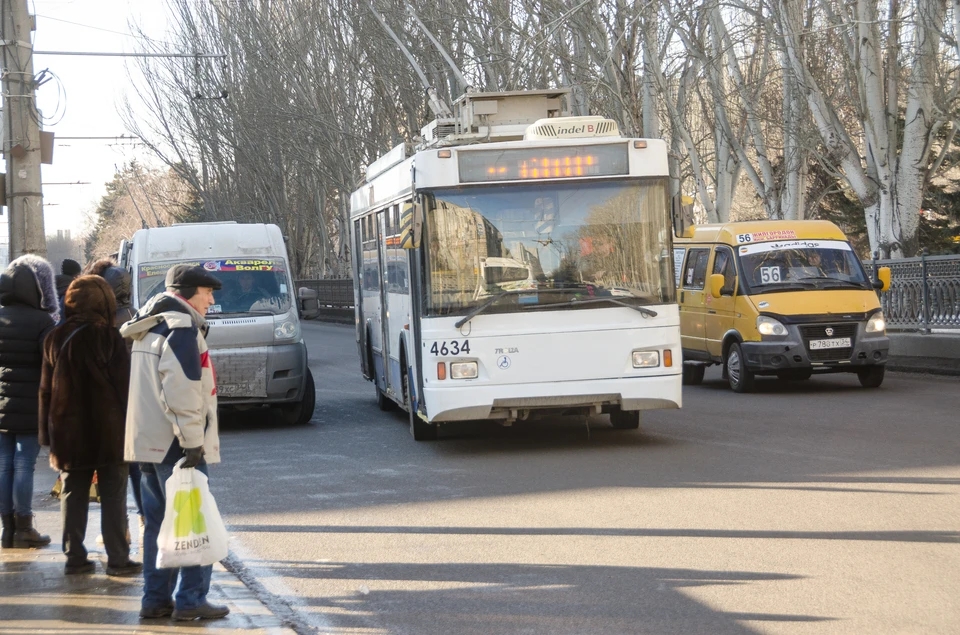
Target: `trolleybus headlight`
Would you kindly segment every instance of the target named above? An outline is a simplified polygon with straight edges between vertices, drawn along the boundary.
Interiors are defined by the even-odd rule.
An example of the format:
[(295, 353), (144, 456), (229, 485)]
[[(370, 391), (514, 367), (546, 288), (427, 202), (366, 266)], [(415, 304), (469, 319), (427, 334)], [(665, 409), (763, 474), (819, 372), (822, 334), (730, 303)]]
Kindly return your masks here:
[(478, 377), (478, 363), (475, 361), (471, 362), (455, 362), (450, 364), (451, 374), (451, 379), (473, 379)]
[(885, 319), (882, 311), (878, 311), (872, 315), (867, 322), (866, 327), (866, 333), (881, 333), (885, 332)]
[(632, 355), (633, 367), (636, 368), (646, 368), (659, 366), (660, 362), (660, 356), (659, 351), (633, 351)]
[(287, 320), (275, 325), (274, 335), (276, 340), (286, 340), (295, 339), (299, 331), (297, 323), (292, 320)]
[(757, 327), (759, 334), (767, 336), (783, 336), (787, 334), (787, 330), (785, 326), (777, 320), (773, 318), (765, 316), (759, 316), (757, 319)]

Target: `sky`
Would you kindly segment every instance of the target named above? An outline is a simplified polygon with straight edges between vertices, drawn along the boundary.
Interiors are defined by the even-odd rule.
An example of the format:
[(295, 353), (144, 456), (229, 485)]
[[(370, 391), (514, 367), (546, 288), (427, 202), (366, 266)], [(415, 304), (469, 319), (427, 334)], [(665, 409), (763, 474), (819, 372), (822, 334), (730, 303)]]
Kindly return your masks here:
[[(106, 191), (105, 184), (113, 179), (117, 167), (134, 159), (152, 166), (157, 163), (147, 149), (127, 141), (85, 140), (68, 140), (61, 137), (118, 136), (127, 133), (118, 111), (130, 83), (127, 67), (135, 68), (134, 58), (48, 55), (34, 54), (34, 74), (47, 68), (61, 80), (62, 92), (54, 79), (37, 89), (37, 102), (45, 120), (43, 129), (55, 133), (53, 164), (42, 166), (45, 229), (48, 236), (68, 228), (75, 238), (88, 229), (92, 211)], [(36, 15), (34, 51), (59, 51), (132, 52), (137, 50), (137, 40), (130, 36), (129, 22), (143, 24), (151, 37), (163, 40), (166, 24), (164, 0), (27, 0), (30, 11)], [(56, 185), (75, 182), (88, 183), (83, 185)]]

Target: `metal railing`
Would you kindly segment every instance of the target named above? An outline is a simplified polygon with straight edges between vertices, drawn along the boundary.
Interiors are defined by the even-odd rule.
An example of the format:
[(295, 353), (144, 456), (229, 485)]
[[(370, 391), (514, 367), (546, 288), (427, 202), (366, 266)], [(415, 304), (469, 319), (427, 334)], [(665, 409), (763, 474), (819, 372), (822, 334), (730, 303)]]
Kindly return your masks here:
[[(889, 290), (881, 294), (881, 303), (889, 331), (918, 331), (928, 333), (933, 329), (947, 329), (960, 331), (960, 255), (944, 256), (922, 256), (914, 258), (869, 261), (875, 276), (876, 268), (885, 266), (891, 268), (891, 286)], [(297, 287), (306, 287), (316, 291), (320, 308), (352, 309), (354, 305), (353, 281), (349, 279), (296, 280)]]
[(930, 332), (934, 329), (960, 329), (960, 255), (948, 255), (869, 261), (874, 269), (885, 266), (891, 268), (891, 285), (889, 290), (881, 294), (881, 303), (889, 330)]
[(353, 280), (349, 279), (315, 279), (313, 280), (299, 280), (295, 281), (297, 288), (304, 287), (317, 291), (317, 299), (320, 308), (354, 309), (354, 302)]

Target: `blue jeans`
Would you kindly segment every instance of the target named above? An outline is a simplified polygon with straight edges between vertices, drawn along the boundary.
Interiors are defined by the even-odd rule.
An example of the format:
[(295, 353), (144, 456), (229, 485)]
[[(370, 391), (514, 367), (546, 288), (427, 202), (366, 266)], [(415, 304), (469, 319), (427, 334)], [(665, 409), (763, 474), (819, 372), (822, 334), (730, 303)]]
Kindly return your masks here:
[[(172, 474), (174, 465), (149, 463), (141, 463), (141, 492), (145, 524), (143, 547), (144, 594), (142, 600), (142, 609), (158, 608), (170, 605), (179, 574), (180, 583), (175, 602), (175, 608), (179, 610), (193, 609), (205, 603), (210, 586), (213, 565), (178, 568), (157, 569), (157, 540), (165, 511), (165, 484)], [(207, 465), (202, 463), (196, 468), (207, 475)]]
[(19, 434), (0, 432), (0, 514), (24, 516), (32, 515), (32, 500), (34, 485), (34, 473), (40, 445), (36, 434)]

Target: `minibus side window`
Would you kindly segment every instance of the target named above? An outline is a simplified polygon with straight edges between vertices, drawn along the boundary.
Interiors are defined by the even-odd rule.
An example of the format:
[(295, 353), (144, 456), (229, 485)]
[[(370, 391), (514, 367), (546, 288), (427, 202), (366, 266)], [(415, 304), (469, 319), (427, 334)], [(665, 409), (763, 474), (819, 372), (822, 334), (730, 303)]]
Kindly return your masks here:
[(724, 278), (723, 292), (732, 294), (736, 286), (736, 270), (732, 254), (728, 248), (722, 247), (718, 247), (715, 252), (713, 274), (722, 274)]
[(685, 289), (700, 290), (704, 288), (706, 277), (708, 260), (710, 253), (708, 249), (691, 249), (688, 254), (684, 271), (683, 283)]
[(686, 249), (682, 247), (675, 247), (674, 252), (675, 286), (679, 288), (680, 286), (684, 270), (683, 266), (686, 253)]

